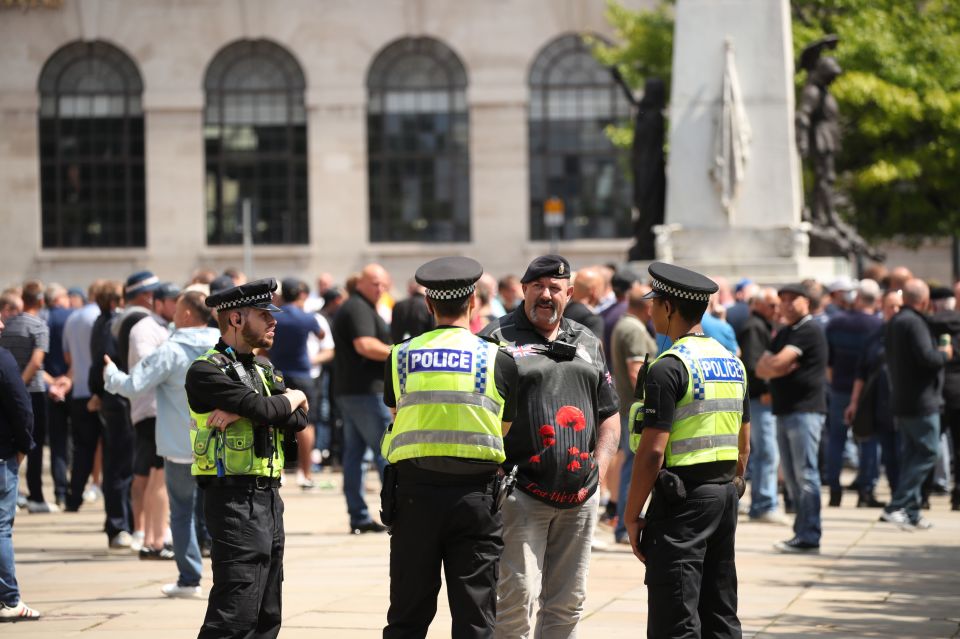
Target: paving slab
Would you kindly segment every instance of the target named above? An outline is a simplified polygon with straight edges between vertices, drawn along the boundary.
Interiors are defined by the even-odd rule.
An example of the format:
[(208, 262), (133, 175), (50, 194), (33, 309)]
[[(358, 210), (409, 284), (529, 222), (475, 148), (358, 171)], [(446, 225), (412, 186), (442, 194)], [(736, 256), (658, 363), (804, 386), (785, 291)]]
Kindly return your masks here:
[[(759, 639), (883, 637), (960, 638), (960, 512), (950, 512), (947, 497), (933, 497), (933, 509), (926, 514), (935, 526), (930, 531), (906, 532), (877, 521), (879, 510), (855, 508), (851, 499), (842, 508), (823, 508), (824, 535), (821, 555), (782, 555), (773, 550), (774, 543), (792, 536), (789, 526), (739, 521), (737, 543), (740, 613), (745, 636)], [(134, 554), (107, 552), (101, 503), (93, 503), (76, 513), (18, 514), (14, 534), (18, 577), (25, 600), (44, 614), (40, 622), (2, 625), (2, 637), (184, 639), (196, 636), (205, 611), (206, 600), (170, 600), (159, 594), (160, 586), (175, 579), (174, 562), (139, 560)], [(321, 636), (345, 639), (379, 637), (389, 602), (389, 537), (385, 535), (350, 535), (343, 497), (338, 488), (305, 492), (288, 485), (281, 490), (286, 504), (286, 549), (282, 637), (296, 639)], [(584, 617), (579, 628), (580, 639), (614, 639), (644, 636), (647, 616), (643, 568), (625, 546), (613, 544), (611, 529), (600, 526), (597, 537), (610, 545), (593, 553)], [(450, 637), (450, 616), (443, 588), (438, 598), (438, 611), (428, 638)], [(369, 481), (367, 499), (377, 504), (376, 481)], [(209, 564), (205, 564), (204, 592), (210, 590)], [(340, 475), (327, 473), (326, 477), (339, 485)]]

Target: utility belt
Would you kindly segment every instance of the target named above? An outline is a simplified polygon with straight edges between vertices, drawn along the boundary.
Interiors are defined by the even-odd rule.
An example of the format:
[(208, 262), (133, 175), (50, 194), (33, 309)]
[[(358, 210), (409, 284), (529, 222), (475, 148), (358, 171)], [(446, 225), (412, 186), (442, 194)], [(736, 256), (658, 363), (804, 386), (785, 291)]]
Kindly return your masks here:
[(686, 500), (689, 492), (706, 485), (723, 485), (729, 483), (733, 483), (736, 488), (739, 497), (743, 496), (745, 489), (745, 484), (742, 478), (736, 476), (732, 482), (704, 482), (695, 483), (685, 480), (675, 473), (668, 469), (661, 469), (658, 473), (654, 488), (654, 496), (660, 498), (665, 505), (674, 507), (683, 504)]
[(197, 483), (204, 488), (213, 487), (236, 487), (251, 488), (259, 490), (266, 490), (280, 487), (281, 483), (280, 479), (266, 476), (238, 475), (220, 477), (210, 476), (197, 476)]
[(485, 474), (473, 476), (447, 476), (441, 479), (439, 473), (422, 470), (401, 462), (401, 466), (390, 464), (385, 467), (381, 491), (381, 506), (380, 517), (383, 524), (389, 526), (394, 522), (397, 503), (397, 493), (400, 486), (417, 485), (427, 485), (439, 488), (460, 487), (473, 487), (493, 496), (491, 507), (491, 514), (499, 512), (507, 498), (512, 492), (516, 483), (517, 466), (508, 474), (497, 473), (493, 475)]

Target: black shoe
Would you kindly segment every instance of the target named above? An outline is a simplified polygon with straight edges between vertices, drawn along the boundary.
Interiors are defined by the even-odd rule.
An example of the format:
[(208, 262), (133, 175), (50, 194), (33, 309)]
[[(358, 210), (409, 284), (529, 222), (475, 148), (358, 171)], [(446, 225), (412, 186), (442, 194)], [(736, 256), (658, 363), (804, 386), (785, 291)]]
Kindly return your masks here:
[(820, 554), (820, 545), (801, 541), (795, 537), (792, 539), (774, 544), (774, 549), (782, 553), (797, 554)]
[(955, 489), (951, 496), (951, 510), (956, 511), (960, 511), (960, 490)]
[(861, 493), (858, 498), (857, 507), (860, 508), (882, 508), (886, 506), (886, 502), (877, 500), (873, 492), (868, 493)]
[(829, 507), (838, 507), (841, 505), (842, 495), (842, 489), (838, 488), (831, 487), (830, 492)]
[(370, 521), (359, 525), (351, 526), (350, 533), (356, 535), (372, 532), (377, 533), (387, 532), (388, 528), (374, 521)]

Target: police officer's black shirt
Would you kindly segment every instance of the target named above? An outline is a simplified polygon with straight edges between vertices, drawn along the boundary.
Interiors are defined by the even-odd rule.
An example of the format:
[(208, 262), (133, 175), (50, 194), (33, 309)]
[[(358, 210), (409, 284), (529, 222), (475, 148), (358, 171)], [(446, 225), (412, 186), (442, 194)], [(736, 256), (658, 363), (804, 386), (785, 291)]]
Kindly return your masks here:
[[(496, 463), (448, 457), (429, 457), (402, 461), (398, 465), (408, 465), (424, 471), (420, 477), (425, 480), (443, 481), (441, 477), (433, 477), (430, 473), (457, 475), (493, 475), (498, 467)], [(518, 373), (517, 366), (512, 356), (502, 348), (497, 353), (494, 369), (494, 382), (498, 392), (504, 400), (502, 422), (513, 422), (516, 417)], [(396, 409), (396, 398), (392, 381), (392, 357), (385, 361), (384, 377), (387, 382), (384, 389), (383, 400), (386, 406)], [(467, 330), (463, 328), (446, 325), (439, 325), (437, 329), (458, 330)]]
[[(648, 368), (644, 384), (644, 428), (655, 428), (668, 431), (672, 430), (677, 402), (685, 395), (690, 380), (686, 368), (678, 358), (673, 356), (667, 356), (658, 360)], [(736, 473), (736, 460), (726, 460), (689, 466), (673, 467), (670, 470), (678, 475), (688, 487), (706, 483), (723, 483), (732, 481)], [(749, 392), (744, 392), (742, 423), (750, 422), (750, 411)]]
[(550, 344), (531, 324), (521, 303), (515, 310), (485, 327), (481, 332), (505, 344), (517, 363), (519, 371), (519, 400), (516, 418), (505, 440), (507, 458), (504, 467), (518, 466), (517, 489), (555, 507), (566, 508), (579, 506), (596, 492), (599, 477), (599, 469), (594, 458), (599, 424), (618, 413), (618, 400), (603, 355), (601, 341), (582, 324), (562, 318), (557, 341), (574, 345), (577, 353), (570, 359), (561, 361), (544, 353)]
[[(301, 430), (307, 425), (307, 417), (301, 407), (291, 413), (289, 401), (279, 394), (268, 397), (255, 391), (242, 382), (227, 375), (216, 365), (204, 360), (195, 360), (187, 371), (185, 386), (189, 406), (195, 413), (206, 413), (219, 409), (239, 415), (250, 420), (255, 425), (267, 425)], [(236, 358), (243, 366), (252, 382), (259, 387), (263, 385), (255, 368), (253, 354), (236, 354)], [(222, 353), (227, 353), (227, 346), (221, 339), (214, 348)]]

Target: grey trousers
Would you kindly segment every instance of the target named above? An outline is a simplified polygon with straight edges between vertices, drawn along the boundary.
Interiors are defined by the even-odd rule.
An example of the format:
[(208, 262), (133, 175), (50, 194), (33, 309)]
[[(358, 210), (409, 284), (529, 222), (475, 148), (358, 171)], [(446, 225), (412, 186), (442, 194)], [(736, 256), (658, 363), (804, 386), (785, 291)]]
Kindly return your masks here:
[[(598, 513), (599, 490), (580, 506), (566, 509), (557, 508), (516, 490), (503, 506), (503, 533), (504, 549), (500, 562), (496, 626), (494, 636), (498, 639), (522, 639), (533, 636), (538, 639), (573, 638), (577, 636), (577, 627), (583, 611), (593, 535)], [(538, 607), (535, 630), (531, 636), (531, 624), (536, 603)]]

